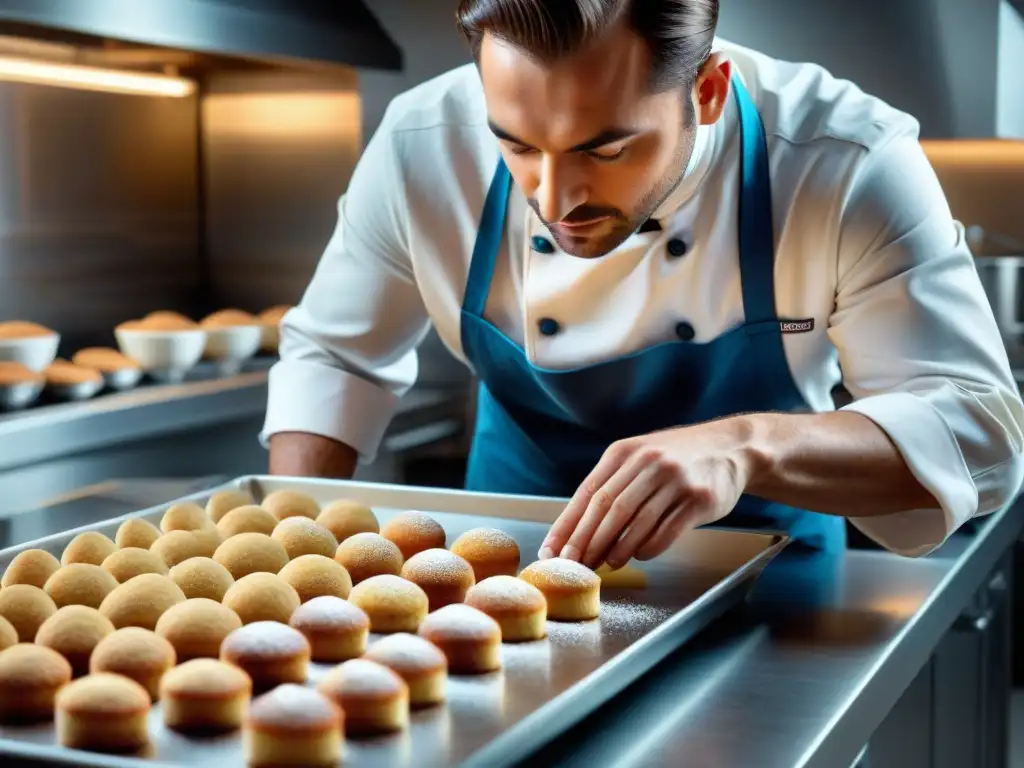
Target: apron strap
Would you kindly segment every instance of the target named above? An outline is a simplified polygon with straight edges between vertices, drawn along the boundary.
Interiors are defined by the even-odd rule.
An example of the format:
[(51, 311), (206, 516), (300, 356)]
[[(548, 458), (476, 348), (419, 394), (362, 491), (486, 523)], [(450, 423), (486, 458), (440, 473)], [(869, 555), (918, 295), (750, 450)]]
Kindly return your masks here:
[(775, 321), (777, 317), (774, 284), (774, 235), (769, 162), (765, 129), (751, 96), (738, 77), (732, 77), (732, 83), (739, 114), (741, 141), (740, 163), (741, 167), (741, 180), (738, 213), (738, 240), (742, 290), (745, 318), (748, 325)]
[(495, 266), (500, 249), (505, 226), (506, 214), (512, 182), (512, 178), (502, 158), (500, 159), (488, 190), (472, 255), (468, 279), (461, 310), (469, 315), (482, 318), (487, 300)]

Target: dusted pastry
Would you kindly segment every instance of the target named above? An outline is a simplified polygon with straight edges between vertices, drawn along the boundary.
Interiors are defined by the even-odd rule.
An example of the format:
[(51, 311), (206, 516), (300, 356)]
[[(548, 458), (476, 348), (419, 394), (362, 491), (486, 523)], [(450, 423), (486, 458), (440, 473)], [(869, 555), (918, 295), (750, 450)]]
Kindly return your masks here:
[(485, 579), (469, 589), (464, 603), (487, 614), (499, 624), (503, 642), (515, 642), (537, 640), (546, 636), (546, 621), (547, 605), (543, 594), (536, 587), (522, 579), (507, 575), (498, 575)]
[(335, 663), (358, 657), (366, 650), (370, 624), (369, 618), (363, 610), (344, 599), (328, 596), (314, 598), (296, 609), (290, 619), (289, 624), (304, 634), (311, 645), (311, 658), (315, 661), (325, 663)]
[(72, 679), (72, 667), (62, 655), (47, 647), (28, 643), (21, 643), (10, 647), (0, 652), (0, 723), (24, 723), (50, 720), (54, 716), (55, 696)]
[(232, 731), (240, 728), (244, 720), (252, 691), (252, 681), (244, 671), (233, 665), (215, 659), (199, 658), (184, 663), (167, 672), (161, 680), (160, 697), (164, 723), (170, 729), (188, 734), (206, 734)]
[(416, 635), (404, 633), (399, 633), (377, 640), (363, 656), (366, 660), (374, 661), (388, 667), (401, 676), (408, 686), (411, 707), (422, 707), (440, 703), (445, 699), (445, 686), (447, 678), (447, 661), (443, 652), (432, 643)]
[(261, 621), (274, 621), (287, 624), (293, 614), (300, 604), (299, 595), (291, 585), (278, 575), (264, 572), (258, 572), (239, 579), (225, 594), (223, 604), (236, 612), (244, 624), (248, 624)]
[(414, 583), (393, 575), (379, 575), (361, 582), (353, 588), (349, 596), (349, 601), (364, 611), (370, 619), (372, 632), (380, 633), (405, 632), (415, 632), (428, 611), (428, 599), (426, 593)]
[(243, 669), (252, 679), (255, 690), (265, 690), (284, 683), (304, 683), (307, 678), (311, 651), (309, 643), (302, 633), (286, 624), (270, 621), (249, 624), (230, 633), (221, 645), (220, 659)]
[(480, 582), (487, 578), (497, 575), (516, 576), (520, 561), (520, 551), (514, 539), (506, 533), (494, 528), (474, 528), (458, 537), (451, 547), (451, 551), (465, 559), (473, 568), (476, 581)]
[(340, 544), (333, 558), (344, 567), (351, 577), (353, 585), (371, 577), (385, 574), (396, 575), (400, 573), (403, 562), (401, 551), (394, 543), (378, 534), (372, 533), (359, 533), (349, 537)]
[(60, 567), (60, 563), (54, 555), (42, 549), (30, 549), (20, 553), (13, 558), (0, 579), (0, 586), (5, 587), (17, 584), (23, 584), (43, 588), (46, 582)]
[(83, 605), (95, 608), (99, 608), (103, 601), (118, 585), (117, 579), (100, 566), (83, 563), (74, 563), (59, 569), (47, 582), (44, 589), (58, 607), (69, 605)]
[(317, 596), (331, 596), (347, 598), (352, 588), (352, 581), (346, 569), (334, 560), (320, 555), (303, 555), (292, 560), (277, 574), (292, 586), (298, 593), (301, 601), (305, 602)]
[(579, 621), (597, 618), (600, 610), (600, 578), (589, 568), (576, 561), (560, 558), (551, 558), (534, 562), (520, 573), (520, 578), (536, 587), (543, 593), (547, 603), (548, 618), (563, 621)]
[(473, 674), (490, 672), (501, 668), (501, 631), (499, 625), (490, 617), (477, 609), (465, 604), (452, 604), (428, 615), (419, 627), (419, 635), (430, 641), (444, 652), (450, 672), (457, 674)]
[(246, 719), (243, 734), (243, 747), (247, 764), (252, 768), (278, 768), (285, 765), (315, 768), (334, 768), (341, 760), (344, 717), (340, 709), (317, 691), (297, 685), (283, 685), (255, 700)]
[(170, 642), (149, 630), (136, 627), (127, 627), (116, 631), (102, 639), (95, 648), (90, 659), (90, 670), (91, 674), (112, 673), (130, 678), (144, 687), (154, 701), (158, 699), (160, 681), (164, 674), (176, 664), (176, 654)]
[(116, 630), (113, 624), (96, 609), (80, 605), (69, 605), (59, 609), (41, 625), (36, 635), (35, 642), (39, 645), (48, 647), (58, 652), (71, 664), (74, 675), (80, 676), (88, 673), (91, 654), (99, 642)]
[(445, 549), (428, 549), (413, 555), (402, 567), (401, 576), (421, 587), (428, 596), (430, 611), (435, 610), (448, 604), (462, 602), (468, 589), (475, 583), (474, 572), (470, 564), (457, 555)]
[(218, 602), (222, 601), (227, 591), (235, 582), (229, 571), (221, 564), (208, 557), (195, 557), (184, 561), (171, 568), (168, 575), (179, 587), (188, 599), (199, 598), (207, 598)]
[(61, 565), (68, 565), (74, 563), (85, 563), (99, 566), (111, 554), (119, 548), (114, 542), (99, 532), (89, 531), (78, 535), (66, 547), (61, 558)]
[(403, 730), (408, 724), (409, 700), (408, 686), (398, 674), (382, 664), (364, 659), (352, 659), (332, 669), (317, 686), (317, 690), (330, 699), (345, 713), (347, 734), (360, 736)]
[(446, 540), (445, 532), (439, 523), (427, 514), (416, 511), (411, 511), (400, 514), (388, 521), (381, 529), (381, 535), (395, 543), (401, 552), (403, 559), (407, 560), (419, 552), (434, 548), (444, 548)]

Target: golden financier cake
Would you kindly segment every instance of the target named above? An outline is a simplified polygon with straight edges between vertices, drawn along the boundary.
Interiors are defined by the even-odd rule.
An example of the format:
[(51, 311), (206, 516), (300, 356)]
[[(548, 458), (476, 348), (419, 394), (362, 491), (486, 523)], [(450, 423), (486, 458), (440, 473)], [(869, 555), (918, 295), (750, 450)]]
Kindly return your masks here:
[(279, 521), (269, 512), (261, 507), (253, 505), (244, 505), (235, 508), (224, 514), (217, 523), (217, 528), (225, 540), (234, 536), (244, 533), (259, 533), (267, 535), (272, 534)]
[(516, 542), (509, 534), (494, 528), (474, 528), (458, 537), (451, 547), (451, 551), (457, 554), (468, 562), (473, 568), (477, 583), (496, 575), (516, 576), (520, 561), (520, 551)]
[(410, 706), (415, 707), (424, 707), (442, 702), (445, 698), (445, 685), (447, 678), (447, 661), (443, 652), (432, 643), (419, 636), (405, 633), (398, 633), (381, 639), (374, 643), (362, 658), (387, 666), (403, 678), (409, 688)]
[(182, 590), (187, 599), (200, 598), (207, 598), (218, 602), (222, 601), (227, 591), (234, 583), (234, 579), (226, 568), (209, 557), (195, 557), (184, 561), (171, 568), (168, 575)]
[(236, 666), (211, 658), (197, 658), (179, 665), (165, 674), (161, 680), (160, 689), (161, 708), (165, 725), (173, 730), (191, 734), (205, 734), (232, 731), (242, 726), (252, 691), (252, 682), (248, 674)]
[(326, 505), (316, 519), (316, 522), (331, 531), (339, 543), (358, 533), (379, 533), (379, 523), (371, 508), (358, 502), (347, 500), (339, 500)]
[(151, 545), (150, 550), (163, 559), (166, 564), (170, 568), (190, 558), (208, 556), (212, 554), (207, 543), (192, 531), (175, 530), (162, 535)]
[(286, 765), (332, 768), (341, 762), (344, 715), (338, 707), (317, 691), (302, 686), (289, 684), (282, 686), (254, 700), (244, 724), (243, 737), (243, 749), (247, 765), (251, 768), (279, 768)]
[(183, 502), (171, 506), (164, 514), (160, 523), (160, 529), (164, 534), (174, 530), (194, 531), (212, 523), (211, 522), (204, 509), (194, 502)]
[(405, 560), (422, 551), (434, 548), (444, 548), (446, 540), (445, 532), (439, 523), (427, 514), (416, 511), (411, 511), (400, 514), (388, 521), (381, 529), (381, 535), (396, 544)]
[(57, 606), (47, 593), (37, 587), (26, 585), (14, 585), (0, 589), (0, 616), (7, 620), (16, 630), (20, 642), (33, 642), (41, 625), (57, 611)]
[(68, 565), (74, 563), (85, 563), (100, 566), (104, 560), (118, 548), (114, 542), (104, 535), (95, 531), (89, 531), (78, 535), (66, 546), (61, 558), (61, 565)]
[(88, 367), (103, 373), (114, 373), (124, 370), (134, 370), (139, 368), (139, 364), (127, 356), (112, 348), (91, 347), (79, 350), (72, 357), (72, 362), (78, 365)]
[(55, 698), (59, 690), (72, 679), (72, 665), (61, 655), (48, 647), (22, 642), (0, 652), (0, 723), (18, 723), (44, 721), (53, 718)]
[(46, 583), (44, 589), (58, 607), (69, 605), (83, 605), (95, 608), (99, 608), (103, 601), (118, 585), (117, 579), (100, 566), (83, 563), (74, 563), (59, 569)]
[(0, 322), (0, 339), (22, 339), (49, 336), (53, 335), (54, 331), (42, 325), (28, 321), (15, 320), (11, 321)]
[(447, 658), (449, 671), (456, 674), (475, 674), (493, 671), (501, 668), (501, 630), (496, 621), (481, 611), (466, 604), (452, 604), (429, 614), (419, 627), (419, 635), (428, 640), (442, 650)]
[(415, 632), (428, 611), (428, 595), (416, 584), (397, 576), (386, 574), (372, 577), (361, 582), (353, 588), (348, 598), (350, 602), (363, 610), (370, 619), (372, 632), (380, 633), (405, 632)]
[(600, 610), (600, 578), (589, 568), (576, 561), (560, 558), (552, 558), (537, 561), (526, 567), (520, 574), (520, 578), (536, 587), (543, 593), (547, 603), (548, 618), (563, 621), (579, 621), (597, 618)]
[(409, 697), (408, 686), (400, 676), (389, 668), (376, 662), (364, 659), (352, 659), (337, 666), (326, 675), (317, 686), (317, 690), (330, 699), (345, 713), (346, 733), (352, 735), (366, 735), (399, 731), (408, 725)]
[(314, 661), (324, 663), (336, 663), (359, 657), (366, 649), (370, 625), (370, 619), (362, 609), (341, 598), (329, 596), (316, 597), (300, 606), (292, 615), (289, 624), (307, 637), (311, 647), (311, 657)]
[(522, 579), (507, 575), (498, 575), (486, 579), (470, 588), (464, 602), (486, 614), (499, 623), (503, 642), (517, 642), (539, 640), (546, 636), (547, 605), (543, 594), (536, 587)]
[(0, 586), (5, 587), (21, 584), (43, 588), (46, 582), (60, 567), (60, 562), (55, 556), (45, 550), (37, 549), (32, 549), (21, 552), (11, 561), (0, 580)]
[(352, 581), (346, 569), (333, 559), (321, 555), (309, 554), (294, 558), (277, 574), (295, 589), (303, 603), (318, 596), (333, 596), (341, 598), (347, 598), (352, 588)]
[(160, 617), (155, 628), (156, 634), (168, 640), (174, 646), (178, 661), (185, 661), (196, 658), (218, 658), (223, 641), (229, 634), (242, 626), (242, 621), (234, 611), (218, 602), (204, 598), (194, 598), (173, 606)]
[(169, 572), (166, 563), (155, 553), (149, 550), (135, 547), (128, 547), (117, 550), (105, 559), (101, 567), (115, 578), (120, 584), (136, 576), (148, 573), (165, 575)]
[(211, 495), (207, 502), (205, 510), (210, 520), (216, 524), (229, 512), (237, 508), (254, 504), (254, 500), (248, 492), (239, 490), (228, 490), (217, 492)]
[(293, 559), (305, 555), (321, 555), (328, 558), (333, 557), (338, 546), (338, 542), (330, 531), (309, 518), (301, 516), (287, 518), (278, 523), (272, 534), (272, 538), (280, 542), (284, 547), (289, 557)]
[(149, 630), (136, 627), (128, 627), (118, 630), (101, 640), (94, 650), (90, 659), (90, 670), (91, 674), (112, 673), (131, 678), (144, 687), (154, 701), (158, 698), (160, 681), (164, 674), (176, 664), (176, 656), (173, 646), (164, 638)]
[(117, 628), (130, 627), (140, 627), (152, 630), (163, 613), (174, 605), (185, 601), (184, 592), (167, 576), (156, 574), (144, 574), (135, 577), (120, 585), (107, 596), (101, 604), (99, 609)]
[(307, 679), (311, 650), (309, 642), (301, 632), (285, 624), (271, 621), (263, 621), (249, 624), (234, 631), (226, 637), (221, 646), (220, 659), (243, 669), (252, 679), (254, 687), (259, 690), (265, 690), (284, 683), (304, 683)]
[(214, 560), (224, 566), (236, 580), (257, 572), (265, 572), (276, 574), (288, 563), (289, 557), (283, 545), (269, 536), (257, 533), (243, 533), (231, 537), (218, 547), (213, 556)]
[(149, 550), (161, 535), (160, 530), (149, 521), (139, 518), (131, 518), (120, 525), (115, 536), (115, 543), (119, 548), (135, 547)]
[(429, 610), (434, 610), (449, 604), (463, 602), (467, 591), (475, 582), (473, 569), (464, 559), (446, 549), (428, 549), (414, 555), (402, 566), (401, 577), (420, 586), (428, 596)]
[(265, 509), (273, 514), (279, 521), (294, 516), (302, 516), (315, 520), (320, 514), (319, 504), (311, 497), (303, 493), (287, 490), (280, 490), (272, 493), (265, 497), (261, 505)]
[(17, 644), (19, 640), (17, 631), (11, 623), (7, 619), (0, 616), (0, 652)]
[(274, 621), (287, 624), (301, 602), (298, 594), (294, 588), (278, 575), (264, 572), (257, 572), (241, 578), (230, 587), (223, 599), (223, 604), (237, 613), (244, 624), (265, 621)]
[(148, 718), (151, 702), (146, 690), (134, 680), (115, 674), (102, 673), (84, 677), (69, 684), (58, 693), (56, 701), (56, 725), (59, 743), (68, 748), (107, 752), (135, 752), (149, 745)]
[(353, 535), (341, 542), (333, 558), (344, 567), (351, 577), (353, 585), (371, 577), (384, 574), (397, 575), (401, 572), (403, 558), (400, 550), (394, 543), (378, 534), (366, 532)]
[(80, 676), (88, 673), (90, 656), (98, 643), (116, 630), (113, 624), (96, 609), (80, 605), (68, 605), (60, 609), (42, 624), (36, 635), (35, 642), (39, 645), (48, 647), (61, 654), (71, 664), (74, 675)]

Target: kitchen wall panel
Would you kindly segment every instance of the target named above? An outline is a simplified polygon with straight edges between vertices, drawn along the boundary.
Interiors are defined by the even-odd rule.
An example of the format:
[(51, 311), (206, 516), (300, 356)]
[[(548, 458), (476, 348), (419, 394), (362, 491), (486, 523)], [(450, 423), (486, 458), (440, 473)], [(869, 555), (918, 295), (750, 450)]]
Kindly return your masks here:
[(207, 82), (202, 107), (202, 154), (206, 267), (211, 287), (213, 304), (258, 311), (276, 303), (296, 303), (301, 297), (335, 225), (337, 200), (346, 188), (362, 147), (362, 114), (356, 71), (329, 79), (316, 76), (257, 73), (216, 75)]
[(82, 91), (46, 86), (0, 83), (0, 319), (30, 319), (52, 327), (63, 333), (65, 351), (93, 342), (113, 343), (111, 329), (117, 323), (163, 306), (190, 312), (201, 299), (198, 251), (196, 98), (158, 98)]

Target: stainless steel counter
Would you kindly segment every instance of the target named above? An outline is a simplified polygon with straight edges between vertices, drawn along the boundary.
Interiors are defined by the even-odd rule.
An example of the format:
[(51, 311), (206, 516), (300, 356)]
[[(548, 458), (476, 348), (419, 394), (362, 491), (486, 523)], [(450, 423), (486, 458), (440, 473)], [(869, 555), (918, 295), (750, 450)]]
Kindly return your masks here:
[(689, 768), (793, 768), (800, 766), (843, 768), (850, 765), (925, 663), (996, 564), (1019, 535), (1024, 524), (1024, 502), (986, 520), (975, 532), (957, 533), (936, 555), (915, 561), (880, 552), (850, 551), (840, 557), (809, 559), (783, 553), (767, 569), (747, 609), (728, 618), (664, 661), (658, 668), (530, 761), (534, 765), (585, 766), (685, 766)]

